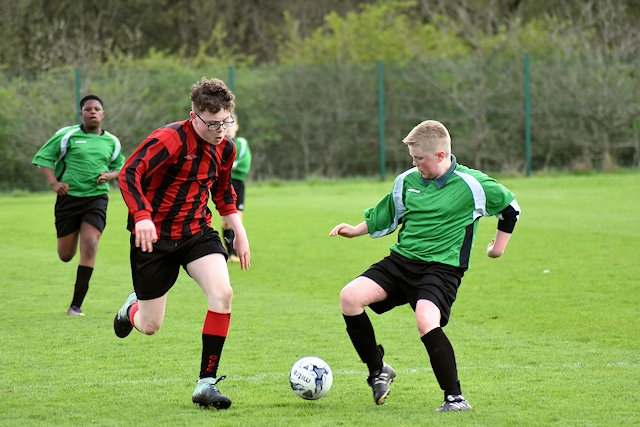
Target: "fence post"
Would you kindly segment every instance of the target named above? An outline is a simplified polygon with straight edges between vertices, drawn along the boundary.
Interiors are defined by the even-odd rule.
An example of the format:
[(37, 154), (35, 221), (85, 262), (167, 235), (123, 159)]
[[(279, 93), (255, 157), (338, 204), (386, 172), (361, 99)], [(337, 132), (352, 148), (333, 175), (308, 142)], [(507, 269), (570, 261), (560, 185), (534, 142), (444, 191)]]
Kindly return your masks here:
[(234, 92), (234, 68), (231, 64), (228, 68), (228, 73), (229, 89), (232, 91), (230, 92)]
[(80, 124), (81, 122), (81, 113), (79, 104), (81, 99), (81, 92), (80, 94), (81, 87), (80, 70), (76, 66), (75, 73), (75, 81), (76, 99), (77, 119), (77, 123)]
[(531, 143), (530, 120), (530, 74), (529, 53), (527, 52), (524, 57), (525, 88), (525, 128), (526, 160), (526, 176), (530, 176), (531, 172)]
[(381, 180), (384, 181), (386, 173), (385, 144), (385, 131), (384, 92), (384, 79), (383, 62), (379, 60), (377, 64), (378, 76), (378, 89), (379, 129), (380, 151), (380, 170)]

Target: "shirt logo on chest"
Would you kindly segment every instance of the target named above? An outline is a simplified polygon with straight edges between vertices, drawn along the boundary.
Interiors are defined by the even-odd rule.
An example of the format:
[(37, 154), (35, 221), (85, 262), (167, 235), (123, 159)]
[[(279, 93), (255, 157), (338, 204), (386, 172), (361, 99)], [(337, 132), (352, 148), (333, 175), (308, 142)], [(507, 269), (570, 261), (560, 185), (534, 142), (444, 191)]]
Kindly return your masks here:
[(195, 160), (198, 156), (194, 154), (187, 154), (184, 158), (187, 160), (192, 161), (190, 160)]
[(417, 193), (415, 194), (419, 194), (422, 192), (418, 189), (413, 188), (409, 188), (408, 187), (407, 192)]

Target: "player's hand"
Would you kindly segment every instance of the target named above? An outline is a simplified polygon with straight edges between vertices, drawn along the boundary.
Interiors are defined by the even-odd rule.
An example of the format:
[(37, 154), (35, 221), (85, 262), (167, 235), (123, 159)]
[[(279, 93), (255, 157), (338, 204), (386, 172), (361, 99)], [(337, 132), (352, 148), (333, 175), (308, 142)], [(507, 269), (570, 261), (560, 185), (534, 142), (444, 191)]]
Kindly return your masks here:
[(242, 230), (237, 230), (234, 241), (234, 248), (240, 260), (240, 264), (241, 270), (247, 270), (250, 266), (250, 251), (248, 239), (245, 232), (240, 231)]
[(102, 172), (96, 180), (97, 184), (103, 184), (107, 182), (108, 182), (108, 177), (107, 172)]
[(502, 255), (502, 251), (497, 251), (495, 247), (495, 242), (496, 242), (495, 238), (491, 240), (491, 241), (487, 246), (487, 256), (491, 258), (498, 258)]
[(53, 184), (51, 184), (51, 186), (54, 192), (61, 196), (63, 196), (67, 194), (69, 189), (69, 185), (67, 183), (57, 182)]
[(338, 235), (350, 238), (358, 235), (355, 231), (355, 227), (345, 223), (342, 223), (337, 225), (331, 230), (330, 235), (330, 236), (334, 236)]
[(140, 248), (144, 252), (153, 252), (153, 243), (157, 242), (158, 239), (155, 225), (152, 220), (147, 219), (138, 221), (135, 225), (135, 245)]
[(496, 230), (496, 235), (487, 246), (487, 255), (491, 258), (498, 258), (502, 256), (504, 252), (511, 235), (512, 234), (500, 230)]

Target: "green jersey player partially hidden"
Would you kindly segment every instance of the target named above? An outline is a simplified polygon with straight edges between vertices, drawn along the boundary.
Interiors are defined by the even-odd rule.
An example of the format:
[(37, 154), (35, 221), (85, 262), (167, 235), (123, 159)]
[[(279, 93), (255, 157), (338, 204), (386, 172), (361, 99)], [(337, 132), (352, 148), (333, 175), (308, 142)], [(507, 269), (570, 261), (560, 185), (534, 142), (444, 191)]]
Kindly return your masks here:
[(82, 124), (67, 126), (57, 131), (37, 152), (32, 162), (42, 170), (53, 191), (57, 194), (55, 209), (55, 220), (58, 242), (57, 249), (59, 258), (66, 263), (74, 257), (78, 247), (80, 248), (80, 259), (77, 271), (73, 297), (67, 314), (75, 316), (84, 316), (81, 306), (88, 291), (90, 278), (93, 272), (100, 237), (106, 225), (106, 215), (110, 180), (116, 179), (124, 162), (120, 142), (117, 137), (102, 129), (101, 124), (104, 116), (103, 101), (96, 95), (91, 94), (82, 98), (80, 102)]
[(330, 232), (331, 236), (339, 235), (350, 238), (368, 234), (375, 238), (391, 233), (400, 226), (397, 243), (390, 247), (391, 254), (372, 266), (342, 289), (340, 296), (341, 307), (348, 334), (358, 354), (369, 370), (368, 384), (373, 390), (374, 400), (379, 406), (385, 402), (396, 374), (393, 368), (383, 361), (384, 351), (378, 343), (365, 306), (379, 314), (409, 302), (415, 313), (420, 338), (428, 353), (433, 371), (440, 387), (444, 392), (444, 402), (435, 411), (455, 411), (470, 410), (471, 406), (462, 394), (453, 347), (442, 329), (448, 322), (451, 308), (464, 273), (469, 268), (469, 259), (479, 217), (495, 215), (498, 219), (496, 235), (487, 246), (487, 255), (492, 258), (500, 257), (505, 249), (519, 216), (520, 208), (513, 194), (503, 186), (482, 172), (457, 164), (456, 159), (451, 153), (451, 138), (445, 126), (437, 121), (428, 120), (417, 125), (404, 139), (415, 166), (396, 177), (392, 190), (375, 207), (365, 210), (365, 220), (356, 226), (343, 223), (337, 225)]

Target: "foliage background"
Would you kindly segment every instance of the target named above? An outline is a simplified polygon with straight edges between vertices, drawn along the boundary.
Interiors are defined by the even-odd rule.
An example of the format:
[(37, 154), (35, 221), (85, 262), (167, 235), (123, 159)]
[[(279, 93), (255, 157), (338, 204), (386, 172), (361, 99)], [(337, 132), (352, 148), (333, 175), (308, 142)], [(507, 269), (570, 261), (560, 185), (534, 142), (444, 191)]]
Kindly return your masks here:
[(105, 128), (120, 137), (127, 156), (154, 127), (186, 118), (189, 109), (188, 94), (191, 84), (202, 76), (216, 76), (234, 84), (242, 133), (250, 141), (254, 155), (252, 180), (298, 180), (311, 176), (338, 177), (379, 175), (380, 157), (378, 66), (383, 68), (385, 167), (391, 175), (411, 165), (401, 139), (418, 122), (430, 117), (444, 122), (453, 134), (454, 152), (461, 163), (488, 171), (521, 174), (525, 172), (524, 54), (531, 57), (531, 165), (534, 171), (609, 169), (640, 166), (640, 105), (638, 1), (433, 1), (419, 0), (294, 2), (290, 1), (160, 1), (138, 0), (129, 2), (0, 0), (0, 189), (45, 189), (44, 180), (29, 163), (37, 150), (56, 129), (76, 121), (76, 69), (80, 74), (80, 92), (98, 92), (106, 101)]

